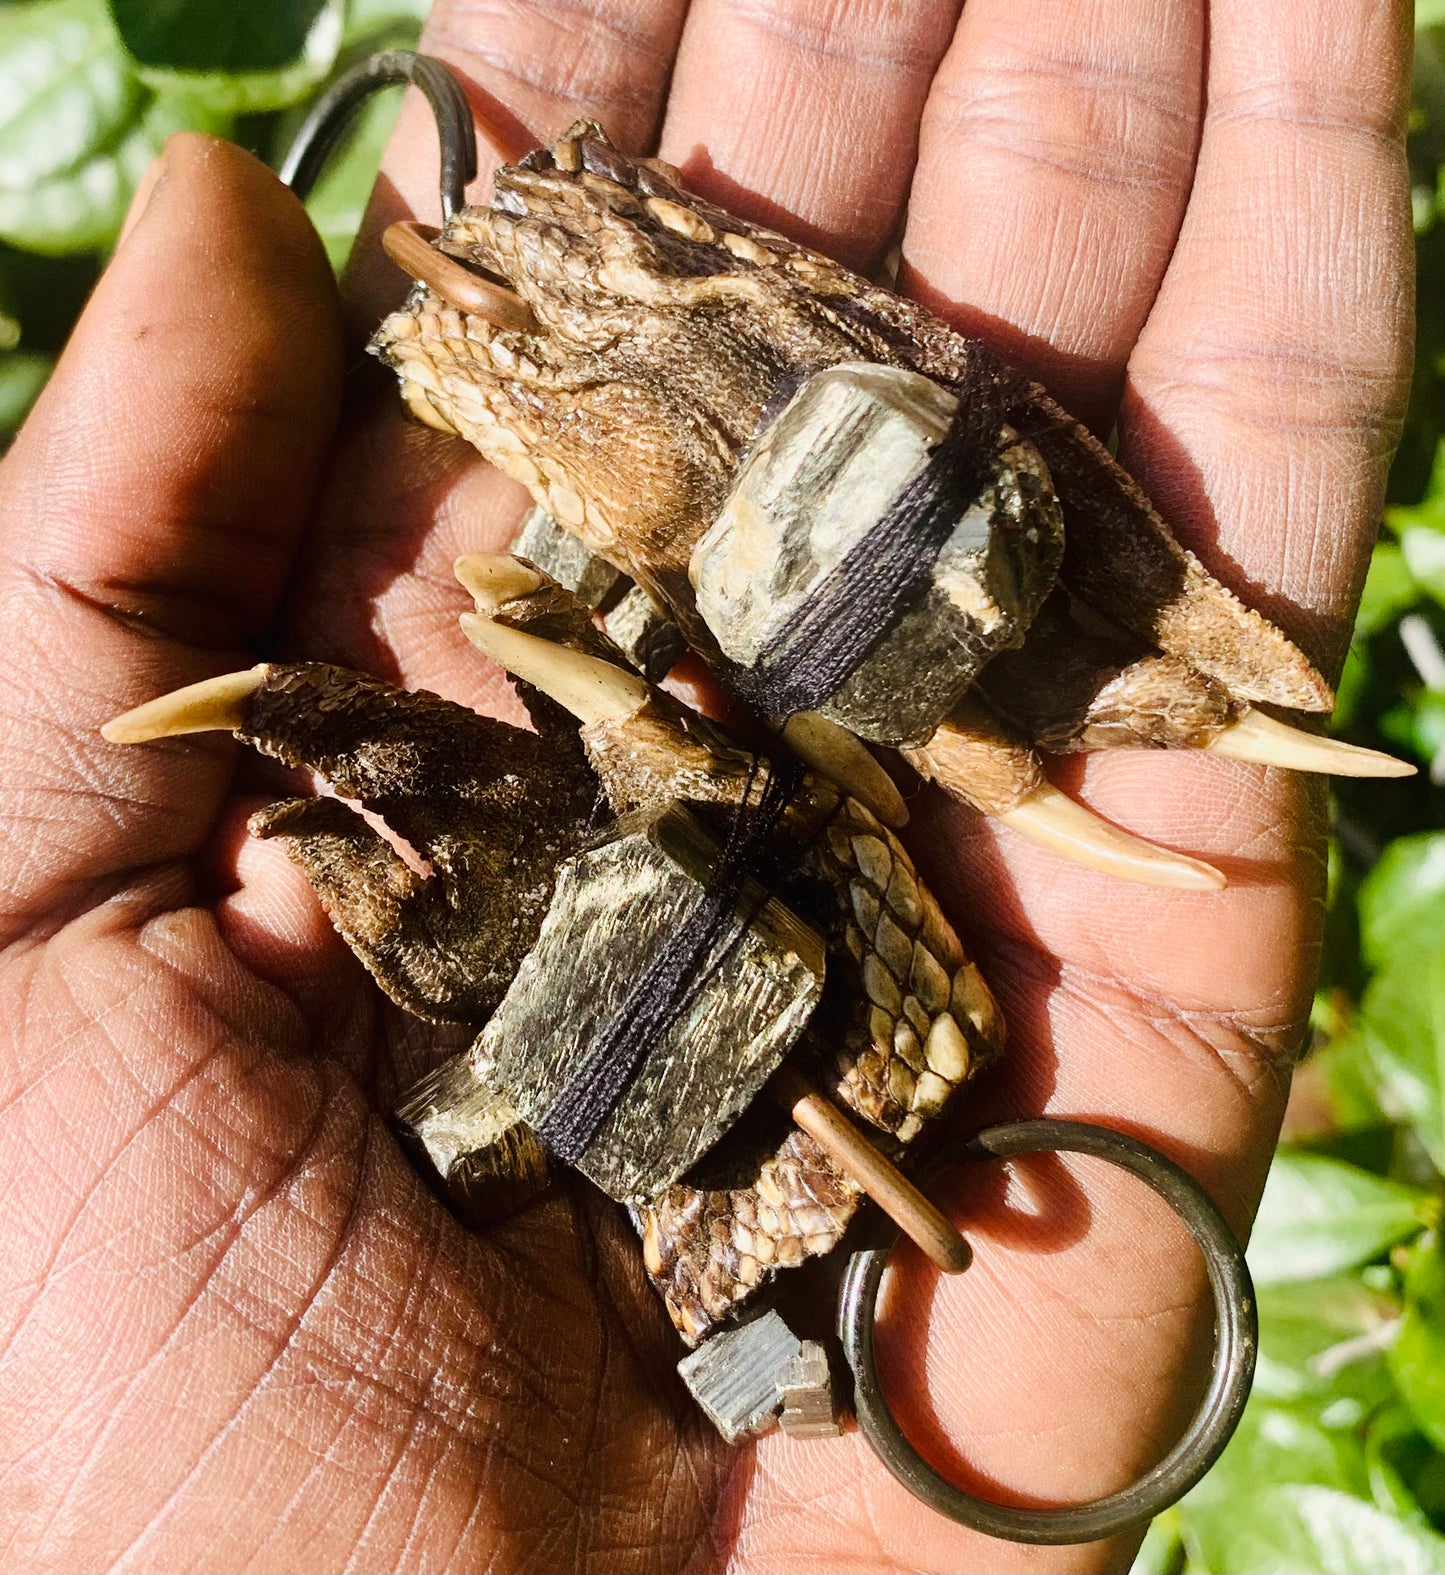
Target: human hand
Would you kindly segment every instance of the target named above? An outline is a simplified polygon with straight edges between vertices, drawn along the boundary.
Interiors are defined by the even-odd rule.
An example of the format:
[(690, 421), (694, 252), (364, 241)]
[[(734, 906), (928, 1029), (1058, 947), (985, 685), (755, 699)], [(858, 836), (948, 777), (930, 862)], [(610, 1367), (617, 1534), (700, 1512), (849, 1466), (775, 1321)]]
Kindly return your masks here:
[[(492, 708), (506, 693), (457, 635), (453, 557), (508, 540), (518, 495), (460, 445), (407, 423), (380, 377), (339, 408), (343, 335), (323, 257), (294, 202), (244, 154), (182, 138), (0, 476), (0, 581), (5, 603), (0, 784), (0, 1163), (7, 1251), (0, 1266), (0, 1522), (9, 1566), (945, 1569), (1089, 1569), (1126, 1563), (1127, 1546), (1022, 1551), (972, 1536), (917, 1506), (859, 1439), (724, 1451), (670, 1377), (678, 1351), (618, 1212), (574, 1184), (479, 1238), (457, 1227), (409, 1170), (376, 1114), (436, 1049), (381, 1004), (279, 849), (243, 837), (255, 784), (214, 737), (120, 752), (98, 739), (98, 724), (139, 700), (271, 651), (340, 661)], [(1408, 8), (1183, 0), (1073, 0), (1027, 14), (1003, 0), (954, 5), (751, 5), (665, 0), (495, 12), (441, 0), (425, 43), (542, 140), (588, 109), (627, 147), (655, 141), (704, 194), (866, 268), (909, 203), (904, 285), (966, 330), (982, 334), (1101, 430), (1118, 414), (1122, 454), (1181, 537), (1322, 661), (1338, 656), (1363, 571), (1405, 386), (1411, 251), (1402, 152)], [(965, 812), (920, 799), (910, 840), (979, 956), (1011, 1023), (1008, 1062), (970, 1094), (978, 1120), (1046, 1112), (1121, 1124), (1181, 1159), (1244, 1230), (1263, 1178), (1307, 1004), (1321, 909), (1320, 795), (1302, 779), (1195, 756), (1113, 753), (1072, 767), (1068, 785), (1108, 818), (1225, 868), (1231, 888), (1210, 897), (1128, 886), (1070, 867)], [(932, 1456), (985, 1491), (1063, 1503), (1116, 1488), (1159, 1453), (1198, 1393), (1202, 1275), (1181, 1230), (1131, 1181), (1061, 1161), (960, 1176), (953, 1194), (978, 1256), (967, 1277), (943, 1284), (902, 1253), (883, 1335), (889, 1391)], [(407, 110), (389, 156), (373, 218), (434, 217), (435, 149), (426, 115)], [(372, 322), (401, 286), (375, 253), (349, 284), (356, 322)]]

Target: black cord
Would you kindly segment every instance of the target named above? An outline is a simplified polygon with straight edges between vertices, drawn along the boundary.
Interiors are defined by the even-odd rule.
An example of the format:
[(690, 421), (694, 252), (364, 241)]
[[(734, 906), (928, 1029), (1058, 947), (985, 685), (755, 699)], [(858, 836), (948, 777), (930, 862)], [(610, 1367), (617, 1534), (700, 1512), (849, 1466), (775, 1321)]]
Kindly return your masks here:
[(879, 643), (927, 593), (938, 554), (957, 525), (960, 514), (982, 493), (999, 445), (999, 433), (1016, 390), (1012, 377), (993, 357), (975, 351), (976, 372), (960, 395), (948, 429), (920, 472), (767, 643), (751, 666), (730, 665), (724, 676), (728, 687), (760, 712), (777, 717), (820, 708), (836, 694)]
[(475, 130), (471, 107), (455, 76), (443, 62), (413, 51), (393, 50), (373, 55), (339, 78), (316, 102), (298, 132), (281, 167), (280, 177), (300, 198), (308, 195), (358, 107), (371, 95), (390, 86), (412, 83), (425, 94), (436, 120), (440, 149), (440, 191), (443, 219), (448, 220), (465, 205), (465, 187), (477, 174)]
[[(729, 956), (757, 914), (738, 911), (741, 894), (750, 873), (776, 877), (780, 872), (766, 854), (768, 841), (801, 785), (802, 773), (791, 766), (776, 766), (755, 756), (722, 849), (696, 901), (638, 976), (616, 1012), (581, 1054), (567, 1081), (535, 1131), (551, 1151), (569, 1163), (577, 1164), (596, 1134), (636, 1080), (649, 1049), (660, 1042), (697, 999), (703, 987)], [(767, 776), (756, 806), (748, 808), (754, 784), (764, 771)], [(741, 922), (728, 947), (717, 949), (729, 926)]]

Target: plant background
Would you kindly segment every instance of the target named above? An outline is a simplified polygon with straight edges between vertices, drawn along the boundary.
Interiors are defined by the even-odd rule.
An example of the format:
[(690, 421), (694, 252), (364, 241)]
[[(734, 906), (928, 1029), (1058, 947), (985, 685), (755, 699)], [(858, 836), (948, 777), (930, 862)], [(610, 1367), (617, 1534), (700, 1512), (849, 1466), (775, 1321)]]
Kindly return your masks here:
[[(1441, 1221), (1445, 1166), (1445, 829), (1445, 709), (1445, 0), (1420, 0), (1410, 149), (1419, 265), (1419, 334), (1412, 402), (1333, 724), (1348, 739), (1416, 757), (1423, 772), (1410, 783), (1341, 782), (1334, 797), (1328, 932), (1309, 1055), (1303, 1062), (1249, 1254), (1259, 1291), (1262, 1338), (1258, 1381), (1239, 1433), (1209, 1477), (1151, 1528), (1135, 1572), (1445, 1574), (1445, 1260)], [(136, 182), (168, 133), (188, 127), (228, 135), (277, 164), (309, 100), (337, 74), (373, 50), (412, 44), (431, 0), (0, 0), (0, 445), (22, 422), (112, 246)], [(395, 92), (371, 103), (307, 204), (337, 268), (344, 263), (398, 104)]]

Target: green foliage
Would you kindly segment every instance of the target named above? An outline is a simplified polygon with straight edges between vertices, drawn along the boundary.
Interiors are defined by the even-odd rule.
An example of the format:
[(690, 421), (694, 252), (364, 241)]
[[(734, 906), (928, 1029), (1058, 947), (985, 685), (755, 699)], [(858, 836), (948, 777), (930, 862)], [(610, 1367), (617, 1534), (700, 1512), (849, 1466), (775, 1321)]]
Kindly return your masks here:
[(1423, 1433), (1438, 1447), (1445, 1448), (1445, 1262), (1437, 1233), (1431, 1230), (1410, 1252), (1405, 1273), (1405, 1307), (1398, 1333), (1389, 1350), (1389, 1365), (1402, 1397)]
[[(186, 129), (238, 137), (256, 152), (278, 163), (310, 100), (337, 74), (374, 49), (413, 45), (430, 0), (0, 0), (0, 445), (15, 431), (41, 386), (79, 306), (117, 238), (137, 184), (169, 134)], [(308, 204), (336, 267), (345, 262), (400, 101), (399, 92), (368, 105), (323, 175)]]
[(100, 0), (48, 0), (0, 13), (0, 188), (19, 192), (70, 169), (117, 140), (134, 117), (140, 90)]
[(1249, 1250), (1256, 1285), (1320, 1279), (1376, 1258), (1405, 1237), (1415, 1235), (1430, 1214), (1431, 1194), (1362, 1170), (1321, 1153), (1282, 1152), (1271, 1169)]
[(234, 74), (278, 71), (294, 63), (305, 51), (309, 34), (329, 0), (245, 0), (244, 4), (219, 4), (214, 0), (108, 0), (115, 24), (127, 50), (139, 64), (176, 71)]
[[(251, 114), (285, 108), (301, 99), (325, 79), (336, 58), (343, 31), (345, 0), (247, 0), (240, 6), (228, 0), (169, 0), (177, 15), (162, 37), (125, 24), (126, 14), (156, 13), (155, 0), (111, 0), (111, 6), (140, 78), (156, 91), (204, 102), (214, 110), (236, 114)], [(297, 44), (297, 52), (277, 55), (277, 49)], [(136, 33), (143, 35), (145, 54), (137, 44)]]
[(1295, 1113), (1269, 1177), (1249, 1253), (1258, 1288), (1261, 1340), (1256, 1386), (1238, 1433), (1207, 1479), (1152, 1528), (1134, 1570), (1209, 1575), (1445, 1571), (1445, 1259), (1439, 1235), (1445, 1139), (1445, 802), (1428, 769), (1445, 781), (1445, 203), (1445, 0), (1420, 0), (1412, 146), (1420, 289), (1416, 375), (1405, 436), (1391, 479), (1390, 503), (1367, 581), (1333, 727), (1358, 742), (1409, 751), (1427, 770), (1413, 783), (1336, 784), (1328, 927), (1313, 1050), (1297, 1075)]
[(47, 380), (53, 362), (49, 356), (11, 349), (0, 355), (0, 431), (17, 429)]
[(1406, 1521), (1389, 1509), (1380, 1509), (1353, 1493), (1319, 1485), (1267, 1484), (1257, 1479), (1236, 1493), (1227, 1512), (1203, 1523), (1191, 1522), (1188, 1543), (1193, 1568), (1267, 1575), (1293, 1575), (1302, 1571), (1331, 1575), (1437, 1575), (1445, 1566), (1445, 1540), (1431, 1529)]

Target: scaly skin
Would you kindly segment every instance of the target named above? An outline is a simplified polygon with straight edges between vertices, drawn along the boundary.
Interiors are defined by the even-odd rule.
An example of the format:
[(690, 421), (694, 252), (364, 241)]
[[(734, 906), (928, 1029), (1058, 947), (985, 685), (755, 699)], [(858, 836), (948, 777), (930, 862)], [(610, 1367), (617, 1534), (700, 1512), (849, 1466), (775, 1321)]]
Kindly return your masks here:
[[(540, 732), (525, 733), (425, 693), (408, 693), (336, 667), (275, 665), (247, 700), (236, 735), (293, 766), (317, 771), (342, 795), (384, 818), (431, 866), (420, 876), (351, 810), (334, 798), (283, 801), (251, 817), (253, 833), (280, 840), (314, 885), (340, 933), (395, 1002), (429, 1020), (483, 1026), (538, 932), (558, 862), (578, 849), (592, 827), (599, 788), (619, 813), (672, 801), (732, 807), (757, 783), (753, 754), (720, 728), (659, 693), (632, 718), (578, 730), (553, 703), (524, 688)], [(799, 858), (779, 893), (823, 933), (830, 957), (823, 1017), (844, 1024), (841, 1041), (830, 1048), (810, 1029), (807, 1050), (833, 1068), (835, 1096), (905, 1144), (1003, 1044), (1004, 1026), (992, 998), (900, 842), (863, 807), (823, 779), (805, 773), (777, 833), (798, 844)], [(694, 1343), (778, 1270), (832, 1249), (858, 1204), (860, 1194), (810, 1141), (792, 1129), (782, 1142), (745, 1149), (742, 1184), (723, 1192), (685, 1178), (640, 1214), (651, 1273), (681, 1334)], [(621, 658), (564, 589), (547, 580), (533, 593), (500, 604), (497, 621), (619, 663)]]
[[(677, 1343), (624, 1221), (575, 1188), (480, 1236), (457, 1227), (414, 1176), (375, 1113), (441, 1049), (370, 986), (281, 849), (241, 834), (256, 784), (223, 738), (117, 751), (96, 728), (157, 693), (276, 653), (336, 662), (516, 718), (504, 685), (456, 641), (453, 558), (510, 541), (524, 500), (465, 446), (406, 421), (393, 387), (356, 388), (336, 429), (345, 345), (330, 270), (300, 207), (237, 149), (180, 141), (0, 474), (3, 591), (3, 1112), (6, 1360), (0, 1366), (0, 1548), (12, 1568), (976, 1571), (1123, 1571), (1132, 1548), (1015, 1549), (946, 1522), (894, 1483), (861, 1438), (725, 1449), (668, 1374)], [(440, 0), (426, 46), (537, 141), (597, 104), (628, 149), (658, 146), (713, 198), (867, 270), (906, 223), (904, 285), (1040, 377), (1119, 449), (1184, 540), (1326, 660), (1347, 637), (1408, 379), (1411, 228), (1404, 139), (1410, 8), (1310, 4), (1128, 0), (1050, 5), (958, 4), (489, 6)], [(1310, 999), (1323, 879), (1322, 831), (1300, 778), (1179, 752), (1113, 751), (1074, 762), (1080, 796), (1130, 828), (1226, 863), (1239, 880), (1212, 898), (1124, 886), (1042, 855), (991, 821), (919, 798), (908, 838), (941, 902), (981, 941), (1013, 1031), (1009, 1057), (972, 1096), (971, 1120), (1042, 1114), (1122, 1121), (1202, 1178), (1240, 1232), (1251, 1217)], [(1197, 1395), (1198, 1258), (1135, 1184), (1080, 1167), (1012, 1166), (960, 1177), (975, 1267), (948, 1281), (902, 1261), (884, 1349), (890, 1395), (941, 1467), (1007, 1496), (1060, 1505), (1123, 1486), (1167, 1447)], [(436, 218), (436, 135), (424, 105), (407, 103), (376, 199), (381, 217)], [(359, 326), (393, 306), (401, 281), (363, 235), (350, 302)]]
[[(693, 645), (711, 657), (716, 647), (696, 613), (686, 567), (692, 548), (718, 511), (768, 402), (781, 383), (842, 360), (868, 360), (913, 368), (970, 397), (970, 390), (998, 374), (994, 357), (923, 310), (772, 231), (747, 223), (685, 190), (675, 169), (621, 154), (595, 120), (582, 119), (551, 146), (496, 172), (492, 206), (464, 209), (438, 242), (444, 251), (511, 285), (536, 315), (535, 331), (508, 330), (463, 313), (424, 286), (382, 324), (374, 347), (400, 373), (406, 402), (428, 422), (464, 436), (595, 551), (634, 577), (669, 607)], [(1333, 691), (1305, 656), (1274, 626), (1227, 591), (1174, 538), (1140, 489), (1093, 437), (1034, 383), (1006, 371), (1007, 419), (1046, 459), (1067, 517), (1064, 582), (1121, 625), (1224, 685), (1236, 698), (1316, 711), (1332, 708)]]

